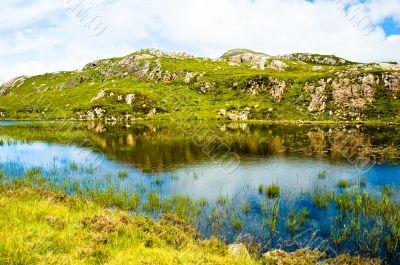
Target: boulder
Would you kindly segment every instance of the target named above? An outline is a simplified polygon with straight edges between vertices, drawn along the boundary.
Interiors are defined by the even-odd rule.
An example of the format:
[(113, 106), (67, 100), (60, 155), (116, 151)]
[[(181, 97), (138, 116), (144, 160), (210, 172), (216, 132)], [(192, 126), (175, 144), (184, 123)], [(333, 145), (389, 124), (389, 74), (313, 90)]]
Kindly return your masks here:
[(285, 63), (279, 60), (272, 60), (270, 64), (267, 66), (270, 68), (283, 71), (287, 68), (288, 68), (288, 65)]
[(135, 94), (128, 94), (127, 96), (126, 94), (125, 100), (127, 104), (132, 105), (133, 101), (135, 98)]
[(227, 112), (225, 109), (222, 109), (217, 113), (222, 116), (226, 116)]
[(245, 245), (241, 243), (239, 244), (232, 244), (228, 246), (228, 251), (232, 256), (239, 257), (250, 257), (250, 255)]
[(240, 54), (232, 56), (227, 59), (231, 66), (232, 65), (247, 64), (251, 66), (252, 68), (260, 70), (264, 70), (267, 62), (271, 57), (267, 55), (263, 54), (243, 53), (244, 54)]
[(97, 96), (92, 98), (91, 102), (94, 102), (102, 98), (106, 95), (106, 91), (105, 90), (101, 90), (98, 94)]
[(313, 66), (312, 69), (312, 71), (321, 71), (323, 69), (322, 66)]

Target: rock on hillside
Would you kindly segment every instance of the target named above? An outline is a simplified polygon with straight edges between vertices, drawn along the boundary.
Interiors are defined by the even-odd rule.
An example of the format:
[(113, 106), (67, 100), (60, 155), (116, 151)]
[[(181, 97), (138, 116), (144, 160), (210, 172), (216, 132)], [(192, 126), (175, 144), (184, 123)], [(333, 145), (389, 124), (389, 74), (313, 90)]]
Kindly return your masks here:
[(263, 55), (272, 57), (264, 53), (257, 52), (247, 49), (233, 49), (224, 53), (221, 57), (222, 58), (226, 58), (242, 54), (248, 54)]
[(13, 79), (1, 85), (0, 86), (0, 96), (3, 95), (7, 95), (10, 91), (11, 88), (17, 88), (21, 86), (25, 81), (27, 77), (26, 76), (22, 76)]
[(249, 50), (242, 49), (233, 50), (229, 51), (222, 56), (220, 60), (227, 61), (232, 66), (237, 66), (241, 64), (246, 64), (252, 67), (253, 69), (262, 70), (269, 68), (282, 71), (289, 67), (287, 64), (277, 59), (275, 59), (271, 56), (266, 54), (254, 52)]
[(354, 64), (354, 63), (345, 59), (337, 57), (333, 55), (321, 55), (317, 54), (301, 53), (295, 53), (293, 54), (286, 55), (280, 56), (283, 58), (287, 60), (301, 61), (302, 62), (315, 64), (328, 65), (341, 66), (345, 65)]

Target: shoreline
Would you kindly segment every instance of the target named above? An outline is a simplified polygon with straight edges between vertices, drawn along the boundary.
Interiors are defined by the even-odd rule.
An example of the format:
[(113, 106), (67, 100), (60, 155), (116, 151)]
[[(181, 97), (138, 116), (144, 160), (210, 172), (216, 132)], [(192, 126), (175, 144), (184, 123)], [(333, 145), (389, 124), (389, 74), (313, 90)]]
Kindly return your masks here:
[[(247, 120), (235, 121), (229, 120), (207, 119), (200, 119), (198, 120), (186, 120), (180, 123), (184, 124), (197, 123), (222, 124), (237, 124), (272, 125), (380, 125), (395, 126), (400, 125), (400, 121), (386, 121), (376, 120), (354, 121), (341, 121), (319, 120)], [(138, 124), (146, 124), (153, 125), (154, 123), (158, 123), (161, 125), (176, 123), (180, 120), (166, 119), (140, 119), (128, 121), (108, 121), (101, 119), (88, 120), (66, 119), (14, 119), (0, 119), (0, 122), (60, 122), (83, 123), (92, 123), (117, 124), (125, 124), (129, 125)]]
[[(78, 261), (82, 264), (90, 264), (94, 262), (106, 262), (110, 264), (144, 263), (153, 264), (176, 264), (201, 262), (215, 264), (246, 264), (250, 265), (263, 264), (295, 264), (305, 262), (309, 264), (330, 264), (377, 265), (383, 262), (379, 260), (341, 254), (335, 257), (328, 258), (326, 253), (306, 248), (291, 252), (275, 249), (262, 254), (258, 252), (253, 252), (250, 246), (240, 243), (228, 245), (213, 237), (203, 240), (199, 239), (196, 231), (184, 221), (173, 215), (167, 214), (157, 221), (145, 216), (136, 215), (116, 209), (110, 209), (83, 198), (28, 185), (7, 186), (3, 184), (0, 189), (0, 234), (9, 236), (6, 240), (0, 243), (0, 252), (7, 251), (0, 256), (0, 262), (25, 261), (21, 264), (37, 264), (41, 262), (49, 262), (57, 260), (56, 264)], [(28, 247), (32, 244), (36, 244), (35, 250)], [(55, 253), (51, 253), (53, 248), (60, 249)], [(35, 237), (28, 236), (35, 232)], [(30, 207), (33, 203), (37, 207)], [(14, 221), (10, 222), (12, 216)]]

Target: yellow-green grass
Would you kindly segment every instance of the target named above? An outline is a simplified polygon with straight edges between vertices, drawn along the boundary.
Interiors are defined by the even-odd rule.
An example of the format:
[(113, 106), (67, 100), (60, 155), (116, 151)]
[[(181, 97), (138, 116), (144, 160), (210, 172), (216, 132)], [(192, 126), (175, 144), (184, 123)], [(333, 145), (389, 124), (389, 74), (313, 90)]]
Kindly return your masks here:
[(221, 242), (214, 240), (202, 241), (197, 239), (196, 232), (180, 220), (172, 216), (168, 216), (159, 221), (154, 221), (147, 217), (133, 216), (121, 211), (113, 211), (98, 206), (93, 203), (70, 197), (60, 194), (26, 188), (11, 189), (3, 188), (0, 194), (0, 256), (0, 264), (255, 264), (259, 262), (249, 257), (234, 257), (227, 252), (227, 246)]
[[(272, 251), (266, 257), (262, 257), (242, 251), (239, 255), (233, 255), (226, 244), (216, 239), (200, 240), (197, 232), (183, 221), (172, 215), (164, 215), (160, 221), (154, 221), (148, 217), (133, 215), (126, 212), (108, 209), (76, 197), (72, 197), (27, 186), (14, 187), (8, 186), (0, 186), (0, 264), (133, 264), (311, 264), (316, 264), (326, 256), (321, 252), (304, 249), (291, 253), (279, 251)], [(331, 260), (324, 260), (330, 264), (379, 264), (378, 260), (368, 260), (358, 257), (342, 256)]]

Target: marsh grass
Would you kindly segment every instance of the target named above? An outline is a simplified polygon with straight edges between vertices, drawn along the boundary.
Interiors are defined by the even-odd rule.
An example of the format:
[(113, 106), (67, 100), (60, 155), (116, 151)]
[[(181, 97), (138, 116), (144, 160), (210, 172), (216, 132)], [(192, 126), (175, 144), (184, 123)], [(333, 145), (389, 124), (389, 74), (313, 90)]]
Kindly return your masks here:
[[(253, 215), (251, 203), (242, 203), (238, 200), (221, 195), (211, 204), (205, 199), (195, 200), (191, 197), (175, 194), (169, 197), (161, 197), (163, 191), (153, 190), (141, 189), (139, 185), (128, 187), (121, 187), (114, 185), (120, 181), (109, 179), (92, 180), (89, 176), (86, 180), (72, 179), (59, 182), (56, 177), (45, 176), (40, 168), (34, 168), (26, 171), (24, 175), (19, 178), (10, 178), (4, 173), (2, 183), (12, 188), (31, 187), (57, 192), (67, 192), (79, 199), (87, 199), (102, 207), (110, 208), (114, 211), (121, 210), (150, 215), (158, 218), (163, 214), (171, 213), (191, 224), (197, 225), (201, 222), (207, 223), (207, 228), (216, 236), (222, 236), (228, 234), (237, 235), (247, 230), (251, 226), (260, 226), (261, 232), (265, 238), (264, 242), (274, 242), (278, 235), (294, 235), (309, 226), (310, 213), (310, 209), (329, 209), (329, 213), (335, 212), (336, 216), (333, 221), (331, 230), (326, 231), (331, 234), (331, 239), (339, 248), (343, 244), (354, 244), (355, 250), (362, 249), (376, 257), (376, 249), (380, 250), (384, 248), (393, 253), (399, 250), (400, 230), (400, 204), (396, 199), (396, 191), (388, 188), (383, 188), (381, 193), (371, 195), (366, 191), (358, 189), (357, 185), (345, 189), (337, 194), (328, 190), (316, 189), (312, 195), (304, 193), (305, 198), (312, 199), (316, 208), (302, 208), (298, 210), (291, 208), (285, 201), (278, 199), (281, 195), (279, 185), (278, 193), (271, 192), (280, 196), (268, 196), (268, 188), (265, 188), (266, 196), (256, 196), (262, 199), (260, 206), (261, 210), (260, 215)], [(157, 239), (145, 239), (149, 246), (157, 246)], [(383, 239), (377, 240), (370, 235), (379, 230)], [(103, 251), (101, 259), (106, 258), (110, 253)], [(272, 245), (267, 245), (267, 249), (272, 247)], [(254, 213), (258, 214), (255, 207)], [(62, 227), (55, 224), (54, 227)]]
[(259, 194), (263, 194), (264, 190), (264, 185), (260, 184), (258, 188), (258, 190)]
[(130, 197), (129, 200), (128, 205), (128, 209), (132, 211), (136, 211), (140, 205), (141, 199), (141, 195), (140, 193), (136, 193)]
[(128, 176), (128, 172), (124, 170), (122, 170), (118, 172), (118, 177), (121, 179), (126, 179)]
[[(329, 193), (316, 193), (317, 197), (314, 196), (314, 203), (317, 207), (326, 206), (326, 201), (335, 201), (337, 211), (335, 221), (331, 230), (331, 240), (335, 245), (340, 246), (352, 241), (354, 251), (362, 250), (373, 256), (378, 256), (381, 250), (387, 251), (390, 255), (400, 251), (400, 245), (397, 243), (400, 239), (400, 222), (400, 217), (399, 213), (400, 207), (400, 201), (393, 199), (394, 190), (383, 187), (380, 197), (376, 194), (372, 195), (366, 191), (362, 191), (355, 186), (353, 189), (349, 187), (339, 194)], [(316, 198), (328, 198), (326, 199), (315, 199)]]
[(337, 183), (337, 187), (341, 189), (348, 189), (350, 186), (350, 182), (347, 180), (339, 180)]
[(164, 182), (164, 180), (162, 178), (158, 177), (156, 179), (155, 177), (154, 184), (157, 186), (159, 186), (163, 184)]
[(360, 189), (361, 188), (366, 188), (368, 184), (368, 182), (366, 178), (366, 177), (363, 176), (363, 178), (362, 176), (359, 182)]
[(149, 192), (147, 196), (147, 201), (145, 205), (144, 204), (143, 209), (147, 211), (154, 212), (161, 209), (161, 200), (159, 194), (155, 192)]
[(249, 215), (250, 214), (252, 210), (252, 207), (251, 203), (247, 202), (243, 203), (243, 204), (241, 208), (243, 212), (245, 215)]
[(243, 222), (238, 218), (234, 215), (233, 214), (232, 219), (231, 221), (233, 230), (236, 231), (241, 230), (243, 227)]
[(78, 166), (77, 163), (73, 162), (72, 163), (71, 162), (69, 166), (70, 168), (70, 169), (74, 171), (78, 170)]
[(216, 200), (217, 204), (224, 206), (226, 206), (228, 204), (228, 200), (229, 200), (228, 196), (224, 195), (219, 195)]
[(312, 199), (314, 204), (319, 208), (323, 209), (327, 209), (330, 202), (331, 201), (333, 200), (335, 194), (327, 192), (322, 192), (316, 191), (313, 196)]
[(281, 190), (279, 185), (275, 184), (271, 184), (266, 187), (266, 194), (268, 198), (272, 199), (279, 198), (280, 196)]
[(318, 178), (321, 179), (326, 179), (326, 178), (328, 174), (329, 173), (325, 170), (321, 170), (323, 171), (318, 172)]
[(286, 227), (291, 234), (293, 234), (299, 231), (304, 227), (307, 220), (310, 216), (310, 213), (308, 209), (306, 208), (303, 209), (299, 211), (289, 211), (288, 215), (288, 219), (286, 225)]

